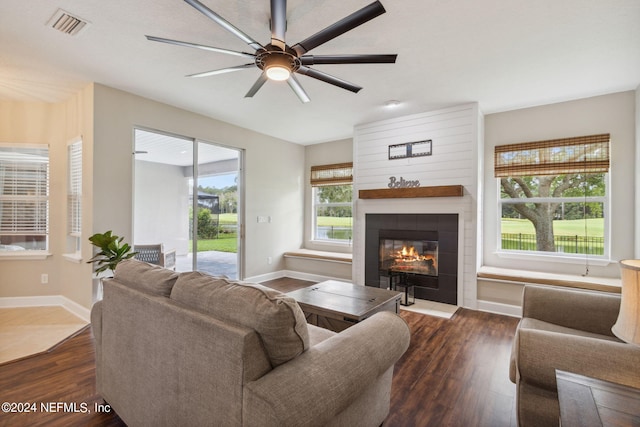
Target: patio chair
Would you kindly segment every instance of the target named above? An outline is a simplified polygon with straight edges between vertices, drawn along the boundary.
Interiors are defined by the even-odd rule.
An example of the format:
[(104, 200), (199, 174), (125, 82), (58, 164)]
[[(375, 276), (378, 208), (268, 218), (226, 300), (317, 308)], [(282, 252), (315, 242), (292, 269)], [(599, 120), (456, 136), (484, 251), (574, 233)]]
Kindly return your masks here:
[(133, 250), (136, 254), (134, 257), (139, 260), (164, 267), (170, 269), (175, 270), (176, 264), (176, 250), (172, 249), (165, 252), (162, 244), (151, 244), (147, 245), (134, 245)]

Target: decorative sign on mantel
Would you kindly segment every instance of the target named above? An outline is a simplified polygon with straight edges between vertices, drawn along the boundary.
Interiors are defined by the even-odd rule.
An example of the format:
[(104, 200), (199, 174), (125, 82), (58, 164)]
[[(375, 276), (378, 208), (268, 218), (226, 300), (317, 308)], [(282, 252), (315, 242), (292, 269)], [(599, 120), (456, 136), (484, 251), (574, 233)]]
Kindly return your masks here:
[(420, 187), (420, 183), (419, 180), (406, 180), (402, 177), (401, 176), (399, 180), (394, 176), (390, 176), (389, 179), (388, 188), (411, 188)]
[(428, 156), (432, 155), (432, 140), (427, 140), (391, 145), (388, 146), (388, 158), (389, 160), (415, 157)]

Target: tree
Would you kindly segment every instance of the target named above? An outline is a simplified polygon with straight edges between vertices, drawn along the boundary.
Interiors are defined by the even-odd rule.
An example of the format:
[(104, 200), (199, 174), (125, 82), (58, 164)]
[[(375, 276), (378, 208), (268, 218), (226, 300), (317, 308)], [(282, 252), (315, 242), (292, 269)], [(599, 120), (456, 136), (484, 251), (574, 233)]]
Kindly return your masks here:
[[(603, 174), (593, 174), (589, 175), (577, 174), (565, 174), (531, 177), (517, 177), (501, 178), (502, 198), (522, 199), (522, 203), (508, 204), (523, 217), (531, 221), (536, 231), (536, 250), (541, 251), (555, 251), (553, 221), (562, 202), (538, 202), (528, 203), (525, 199), (540, 198), (552, 198), (569, 197), (598, 196), (605, 195)], [(576, 212), (570, 213), (572, 217), (584, 218), (587, 211), (594, 217), (602, 217), (602, 210), (599, 203), (588, 203), (586, 207), (582, 208), (577, 216)]]
[[(321, 186), (316, 188), (316, 195), (318, 202), (323, 204), (328, 203), (351, 203), (352, 201), (353, 186), (350, 183), (345, 185), (341, 185)], [(340, 207), (334, 206), (323, 209), (324, 212), (318, 212), (318, 215), (325, 216), (350, 217), (352, 215), (351, 206)]]

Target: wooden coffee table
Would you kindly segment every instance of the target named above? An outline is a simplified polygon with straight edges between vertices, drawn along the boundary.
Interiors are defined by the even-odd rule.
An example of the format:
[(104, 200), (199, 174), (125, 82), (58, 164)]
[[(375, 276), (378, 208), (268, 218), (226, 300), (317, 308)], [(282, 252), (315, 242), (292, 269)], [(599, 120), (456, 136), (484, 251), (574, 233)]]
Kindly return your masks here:
[(398, 306), (402, 293), (394, 291), (372, 287), (351, 284), (351, 283), (329, 280), (312, 286), (287, 293), (287, 295), (292, 297), (298, 302), (305, 314), (308, 323), (338, 332), (343, 330), (367, 318), (380, 311), (391, 311), (398, 314)]
[(630, 387), (565, 371), (556, 370), (557, 386), (560, 410), (560, 419), (562, 427), (583, 426), (635, 426), (640, 425), (640, 390)]

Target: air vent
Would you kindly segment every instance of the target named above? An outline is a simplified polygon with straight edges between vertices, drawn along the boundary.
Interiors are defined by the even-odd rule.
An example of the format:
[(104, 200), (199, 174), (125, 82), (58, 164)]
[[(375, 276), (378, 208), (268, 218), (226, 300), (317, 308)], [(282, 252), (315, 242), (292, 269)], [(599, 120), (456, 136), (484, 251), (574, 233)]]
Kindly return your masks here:
[(57, 30), (70, 35), (75, 36), (88, 26), (89, 22), (75, 16), (61, 9), (58, 9), (48, 22), (47, 25)]

